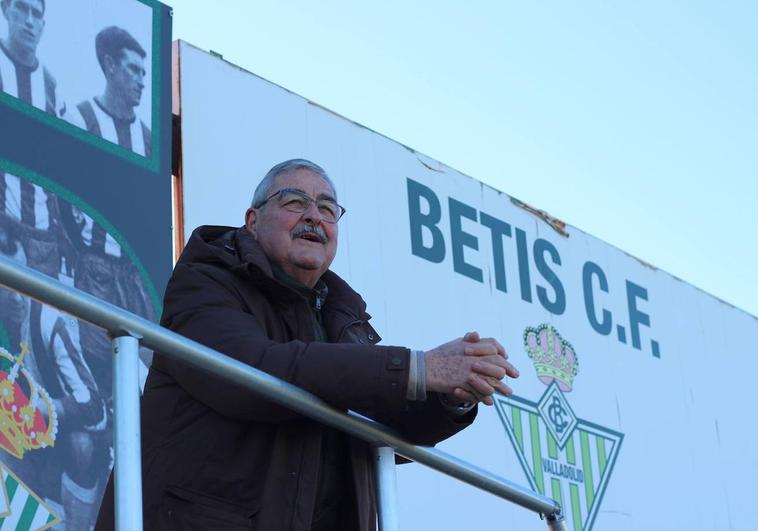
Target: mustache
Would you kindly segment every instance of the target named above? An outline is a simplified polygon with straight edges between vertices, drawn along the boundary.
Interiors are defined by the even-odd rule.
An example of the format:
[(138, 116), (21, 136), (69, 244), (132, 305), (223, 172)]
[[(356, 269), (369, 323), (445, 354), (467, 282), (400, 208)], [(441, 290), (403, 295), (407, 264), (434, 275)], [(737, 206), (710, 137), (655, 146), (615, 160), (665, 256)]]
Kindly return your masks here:
[(299, 237), (303, 235), (308, 234), (314, 235), (318, 237), (321, 243), (326, 243), (328, 239), (323, 229), (320, 225), (306, 224), (300, 224), (292, 231), (291, 235), (293, 239)]

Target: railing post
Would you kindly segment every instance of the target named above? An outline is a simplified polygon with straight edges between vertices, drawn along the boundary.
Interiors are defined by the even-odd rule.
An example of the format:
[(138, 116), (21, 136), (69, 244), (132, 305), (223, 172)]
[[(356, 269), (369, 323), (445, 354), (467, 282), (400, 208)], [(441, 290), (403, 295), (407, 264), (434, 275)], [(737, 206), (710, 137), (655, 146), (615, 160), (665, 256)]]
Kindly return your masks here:
[(397, 483), (395, 464), (395, 454), (393, 448), (384, 446), (374, 448), (374, 455), (377, 501), (377, 511), (378, 515), (379, 531), (399, 531)]
[(115, 457), (115, 522), (117, 531), (141, 531), (143, 527), (142, 508), (141, 445), (140, 423), (139, 353), (139, 339), (130, 335), (124, 335), (112, 339), (113, 355), (114, 449)]
[(567, 525), (565, 519), (561, 513), (556, 513), (558, 514), (546, 516), (548, 531), (568, 531)]

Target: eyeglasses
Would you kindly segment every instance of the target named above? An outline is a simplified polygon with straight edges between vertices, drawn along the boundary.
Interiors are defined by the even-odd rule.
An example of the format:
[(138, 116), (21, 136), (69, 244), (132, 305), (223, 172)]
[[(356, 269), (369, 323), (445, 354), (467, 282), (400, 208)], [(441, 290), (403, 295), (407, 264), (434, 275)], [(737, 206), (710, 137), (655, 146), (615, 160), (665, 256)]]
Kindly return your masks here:
[(346, 209), (337, 203), (332, 199), (314, 199), (301, 190), (288, 188), (283, 188), (272, 194), (258, 204), (255, 208), (259, 208), (277, 196), (279, 196), (279, 206), (293, 213), (302, 213), (308, 210), (314, 201), (324, 222), (335, 223), (345, 214)]

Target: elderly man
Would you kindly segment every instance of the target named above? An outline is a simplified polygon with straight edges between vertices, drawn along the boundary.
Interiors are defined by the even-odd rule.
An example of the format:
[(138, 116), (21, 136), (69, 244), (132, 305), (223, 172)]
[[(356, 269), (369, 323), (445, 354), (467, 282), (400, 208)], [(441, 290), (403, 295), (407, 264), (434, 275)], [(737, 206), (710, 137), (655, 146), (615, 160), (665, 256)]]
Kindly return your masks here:
[(45, 24), (45, 0), (0, 0), (0, 8), (8, 26), (8, 35), (0, 41), (0, 90), (5, 92), (25, 102), (56, 116), (62, 116), (65, 112), (65, 105), (58, 96), (56, 81), (48, 69), (41, 65), (37, 55), (37, 49)]
[[(328, 268), (337, 252), (338, 222), (345, 210), (338, 204), (334, 187), (323, 169), (311, 162), (297, 158), (274, 166), (258, 186), (242, 228), (202, 227), (194, 232), (175, 269), (166, 291), (163, 325), (313, 393), (338, 408), (357, 410), (393, 427), (418, 444), (432, 445), (471, 424), (476, 414), (475, 397), (491, 405), (493, 392), (511, 393), (501, 378), (518, 376), (498, 342), (471, 333), (427, 352), (376, 345), (380, 338), (371, 326), (362, 298)], [(145, 528), (156, 530), (215, 529), (298, 530), (371, 530), (376, 525), (370, 445), (263, 399), (248, 390), (156, 353), (143, 396), (143, 461)], [(100, 512), (97, 529), (113, 528), (112, 499), (107, 499)]]
[(139, 106), (144, 87), (146, 51), (132, 35), (120, 27), (110, 26), (99, 32), (95, 40), (95, 51), (106, 81), (104, 93), (77, 104), (77, 112), (72, 113), (72, 122), (94, 134), (143, 156), (151, 156), (151, 131), (137, 116), (135, 110)]

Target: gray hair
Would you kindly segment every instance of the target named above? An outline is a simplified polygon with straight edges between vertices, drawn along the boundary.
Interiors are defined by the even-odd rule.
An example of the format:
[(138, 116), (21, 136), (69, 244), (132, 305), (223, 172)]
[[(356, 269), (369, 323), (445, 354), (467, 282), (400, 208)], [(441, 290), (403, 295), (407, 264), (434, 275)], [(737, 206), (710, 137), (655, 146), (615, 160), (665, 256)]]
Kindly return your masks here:
[[(0, 3), (2, 7), (3, 10), (7, 9), (10, 4), (11, 6), (12, 0), (2, 0)], [(46, 0), (41, 0), (41, 2), (43, 6), (43, 14), (46, 10)]]
[(306, 159), (291, 159), (273, 166), (259, 183), (255, 190), (251, 204), (251, 208), (258, 208), (269, 196), (275, 180), (279, 175), (286, 174), (301, 169), (309, 170), (320, 176), (331, 188), (333, 192), (335, 201), (337, 199), (336, 194), (336, 188), (324, 169), (318, 165)]

